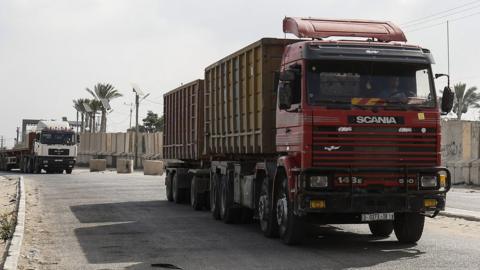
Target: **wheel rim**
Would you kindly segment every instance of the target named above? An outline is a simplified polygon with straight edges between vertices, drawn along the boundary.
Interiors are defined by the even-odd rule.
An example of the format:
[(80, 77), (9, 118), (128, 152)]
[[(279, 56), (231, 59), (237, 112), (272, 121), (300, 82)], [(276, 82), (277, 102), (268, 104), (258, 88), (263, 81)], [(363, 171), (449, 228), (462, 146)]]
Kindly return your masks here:
[(194, 207), (196, 203), (195, 200), (195, 191), (196, 193), (195, 186), (195, 176), (192, 180), (191, 187), (190, 198), (192, 207), (193, 205)]
[(216, 175), (215, 175), (212, 183), (212, 187), (210, 195), (210, 203), (211, 211), (214, 212), (216, 211), (216, 196), (217, 190), (216, 181), (217, 183)]
[(226, 212), (226, 196), (227, 198), (226, 190), (226, 186), (224, 182), (223, 181), (221, 187), (221, 191), (220, 208), (222, 217), (224, 217)]
[(288, 202), (286, 196), (282, 193), (282, 197), (278, 199), (276, 211), (277, 223), (279, 226), (281, 236), (285, 233), (287, 225), (288, 219)]
[(267, 194), (264, 194), (260, 196), (259, 200), (258, 211), (261, 228), (264, 232), (266, 230), (268, 225), (267, 218), (267, 213), (266, 211), (268, 203), (268, 199), (266, 195)]
[(172, 183), (172, 194), (174, 199), (176, 200), (177, 198), (177, 189), (176, 185), (177, 187), (176, 183), (177, 184), (174, 176)]

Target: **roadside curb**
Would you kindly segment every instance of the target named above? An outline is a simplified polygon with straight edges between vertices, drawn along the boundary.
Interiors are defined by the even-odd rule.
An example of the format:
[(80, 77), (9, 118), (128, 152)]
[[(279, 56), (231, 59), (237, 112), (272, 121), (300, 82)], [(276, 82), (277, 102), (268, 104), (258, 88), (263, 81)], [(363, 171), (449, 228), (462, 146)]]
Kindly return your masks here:
[(471, 221), (480, 221), (480, 213), (472, 211), (459, 209), (451, 208), (446, 208), (446, 210), (439, 213), (439, 215), (443, 216), (456, 218), (460, 218)]
[(25, 194), (25, 190), (23, 176), (20, 176), (19, 183), (19, 201), (17, 215), (17, 222), (14, 233), (7, 251), (7, 256), (4, 265), (4, 270), (16, 270), (21, 250), (21, 246), (24, 234), (25, 214), (26, 205)]

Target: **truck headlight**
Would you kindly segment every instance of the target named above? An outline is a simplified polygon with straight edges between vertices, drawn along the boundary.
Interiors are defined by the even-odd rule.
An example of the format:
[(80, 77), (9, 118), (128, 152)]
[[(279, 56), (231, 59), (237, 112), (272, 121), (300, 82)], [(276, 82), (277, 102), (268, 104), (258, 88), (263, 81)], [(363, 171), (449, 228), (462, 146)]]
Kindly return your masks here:
[(310, 176), (309, 179), (309, 186), (313, 188), (323, 188), (328, 186), (328, 176)]
[(426, 188), (436, 187), (438, 182), (437, 177), (438, 176), (432, 175), (422, 175), (420, 179), (420, 183), (422, 187), (428, 187)]

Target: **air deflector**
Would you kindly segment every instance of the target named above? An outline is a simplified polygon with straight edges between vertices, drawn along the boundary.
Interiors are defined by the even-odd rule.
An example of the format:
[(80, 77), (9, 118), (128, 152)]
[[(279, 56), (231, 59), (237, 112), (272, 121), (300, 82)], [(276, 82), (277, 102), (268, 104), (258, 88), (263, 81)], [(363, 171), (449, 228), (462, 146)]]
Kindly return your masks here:
[(372, 38), (386, 42), (393, 41), (406, 42), (407, 40), (402, 30), (391, 22), (385, 21), (357, 20), (345, 20), (323, 19), (308, 18), (286, 17), (283, 21), (283, 29), (284, 33), (290, 33), (300, 38), (314, 38), (318, 39), (335, 36), (346, 37), (359, 37)]

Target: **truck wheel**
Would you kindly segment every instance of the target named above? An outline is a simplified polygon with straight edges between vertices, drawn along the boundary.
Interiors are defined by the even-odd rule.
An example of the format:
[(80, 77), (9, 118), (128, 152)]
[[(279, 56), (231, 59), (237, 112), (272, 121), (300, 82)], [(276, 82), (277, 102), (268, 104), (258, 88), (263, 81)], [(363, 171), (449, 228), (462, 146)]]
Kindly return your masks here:
[(191, 181), (190, 196), (190, 202), (193, 209), (198, 211), (199, 209), (200, 211), (203, 207), (203, 194), (199, 193), (198, 192), (196, 186), (197, 177), (195, 176), (193, 176)]
[(22, 158), (19, 163), (19, 168), (21, 173), (24, 173), (25, 171), (25, 164), (24, 160), (26, 159)]
[(393, 222), (391, 221), (377, 221), (375, 222), (370, 222), (369, 225), (370, 230), (373, 236), (380, 237), (389, 237), (391, 234), (393, 230)]
[(258, 209), (257, 209), (259, 217), (259, 221), (261, 229), (264, 235), (265, 236), (270, 238), (278, 236), (278, 226), (275, 217), (276, 217), (275, 210), (271, 205), (272, 197), (271, 191), (269, 183), (269, 180), (266, 176), (263, 180), (262, 187), (258, 203)]
[(26, 161), (26, 173), (31, 173), (33, 172), (32, 163), (30, 158), (27, 158)]
[(72, 168), (69, 168), (65, 169), (66, 174), (71, 174), (73, 169)]
[(210, 210), (214, 219), (219, 220), (220, 218), (220, 210), (219, 195), (220, 179), (219, 174), (215, 173), (212, 180), (211, 179), (210, 192)]
[(182, 189), (178, 186), (179, 183), (178, 174), (174, 174), (172, 182), (172, 193), (173, 201), (178, 204), (182, 203), (183, 201), (183, 197), (184, 193)]
[(227, 175), (223, 176), (221, 181), (220, 198), (220, 214), (221, 218), (224, 222), (228, 224), (235, 223), (236, 219), (238, 216), (236, 209), (234, 208), (233, 197), (233, 178), (231, 181), (230, 178), (233, 174), (232, 172), (227, 172)]
[(39, 163), (37, 159), (34, 163), (34, 169), (33, 173), (36, 174), (40, 174), (41, 172), (40, 164)]
[(173, 201), (172, 186), (172, 173), (167, 173), (165, 181), (166, 191), (166, 196), (168, 201)]
[(425, 216), (418, 213), (395, 213), (395, 218), (393, 222), (394, 231), (397, 238), (399, 242), (404, 243), (415, 243), (421, 238), (423, 231), (424, 226)]
[(294, 214), (293, 203), (289, 198), (288, 185), (288, 181), (286, 175), (282, 172), (280, 175), (278, 184), (279, 184), (277, 191), (276, 216), (279, 229), (279, 235), (282, 239), (284, 243), (288, 245), (292, 245), (297, 244), (301, 242), (304, 236), (304, 225), (302, 219)]

